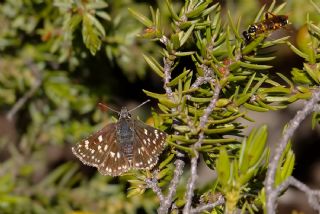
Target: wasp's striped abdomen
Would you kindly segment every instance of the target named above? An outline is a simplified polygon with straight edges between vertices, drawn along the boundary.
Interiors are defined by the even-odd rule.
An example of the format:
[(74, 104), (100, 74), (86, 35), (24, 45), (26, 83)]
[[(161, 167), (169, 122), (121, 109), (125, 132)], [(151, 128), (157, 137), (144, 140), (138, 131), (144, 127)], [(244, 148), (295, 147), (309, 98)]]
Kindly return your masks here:
[(253, 39), (262, 34), (279, 29), (288, 24), (288, 16), (284, 15), (275, 15), (269, 12), (267, 12), (265, 16), (265, 20), (253, 24), (249, 26), (248, 30), (243, 32), (243, 35), (246, 41), (247, 42), (251, 42)]

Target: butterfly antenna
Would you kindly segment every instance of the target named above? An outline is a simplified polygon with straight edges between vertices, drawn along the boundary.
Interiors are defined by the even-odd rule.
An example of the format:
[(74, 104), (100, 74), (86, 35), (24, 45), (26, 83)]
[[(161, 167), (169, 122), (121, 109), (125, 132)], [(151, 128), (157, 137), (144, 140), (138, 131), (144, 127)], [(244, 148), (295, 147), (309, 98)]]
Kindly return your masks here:
[(98, 107), (99, 107), (101, 111), (106, 112), (108, 110), (110, 110), (119, 114), (120, 112), (115, 110), (111, 108), (105, 104), (102, 103), (98, 103)]
[(149, 99), (145, 101), (139, 105), (132, 109), (127, 112), (129, 112), (133, 111), (142, 106), (151, 101), (149, 100), (151, 99)]

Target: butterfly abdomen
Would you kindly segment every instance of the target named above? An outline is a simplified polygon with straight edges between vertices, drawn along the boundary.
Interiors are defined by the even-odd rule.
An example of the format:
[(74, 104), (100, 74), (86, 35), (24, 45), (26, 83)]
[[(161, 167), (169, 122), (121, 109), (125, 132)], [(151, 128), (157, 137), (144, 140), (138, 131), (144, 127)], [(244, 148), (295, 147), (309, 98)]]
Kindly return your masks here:
[(134, 130), (132, 130), (131, 120), (121, 119), (120, 119), (118, 124), (117, 127), (117, 138), (118, 138), (121, 150), (128, 160), (131, 161), (133, 157), (133, 152), (134, 134)]

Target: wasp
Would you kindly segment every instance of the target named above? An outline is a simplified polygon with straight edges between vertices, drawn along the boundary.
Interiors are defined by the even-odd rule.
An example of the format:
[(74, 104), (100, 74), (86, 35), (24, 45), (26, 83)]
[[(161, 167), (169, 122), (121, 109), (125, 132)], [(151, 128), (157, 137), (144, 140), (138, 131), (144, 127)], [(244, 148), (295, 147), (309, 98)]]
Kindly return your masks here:
[(272, 31), (274, 31), (283, 27), (288, 24), (288, 16), (286, 15), (275, 15), (269, 12), (265, 13), (265, 19), (260, 22), (255, 23), (249, 26), (248, 30), (243, 32), (243, 35), (246, 41), (246, 42), (250, 42), (259, 35), (265, 33)]

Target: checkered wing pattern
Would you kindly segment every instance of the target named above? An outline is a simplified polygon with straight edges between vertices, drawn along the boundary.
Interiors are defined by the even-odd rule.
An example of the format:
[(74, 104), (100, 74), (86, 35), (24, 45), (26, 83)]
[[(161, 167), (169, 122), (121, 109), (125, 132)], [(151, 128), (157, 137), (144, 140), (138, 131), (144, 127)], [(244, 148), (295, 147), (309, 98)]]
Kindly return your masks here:
[(84, 139), (73, 147), (72, 148), (72, 152), (85, 164), (91, 166), (98, 167), (102, 162), (107, 153), (109, 153), (110, 149), (110, 144), (114, 143), (116, 126), (113, 122), (112, 124), (107, 125), (97, 132)]
[(163, 151), (165, 142), (167, 135), (166, 133), (147, 125), (142, 122), (138, 120), (134, 120), (134, 126), (135, 134), (133, 154), (133, 159), (132, 168), (137, 169), (150, 169), (154, 167), (158, 161), (158, 157), (161, 153)]
[(75, 145), (72, 149), (73, 152), (84, 164), (97, 167), (100, 173), (104, 175), (118, 176), (131, 169), (150, 169), (154, 167), (158, 161), (158, 157), (164, 148), (164, 146), (167, 134), (159, 130), (147, 125), (140, 121), (131, 118), (127, 108), (122, 108), (120, 114), (119, 121), (116, 123), (109, 124), (102, 129)]
[(116, 136), (116, 124), (112, 123), (104, 127), (104, 128), (85, 139), (80, 142), (73, 147), (72, 148), (72, 152), (85, 164), (91, 166), (97, 167), (101, 174), (106, 175), (117, 176), (128, 170), (129, 166), (127, 161), (121, 151), (118, 144)]
[(120, 147), (121, 143), (117, 142), (116, 138), (115, 138), (113, 143), (110, 144), (110, 148), (103, 161), (98, 167), (99, 172), (104, 175), (118, 176), (130, 170), (130, 165), (127, 158), (123, 152), (122, 151)]

